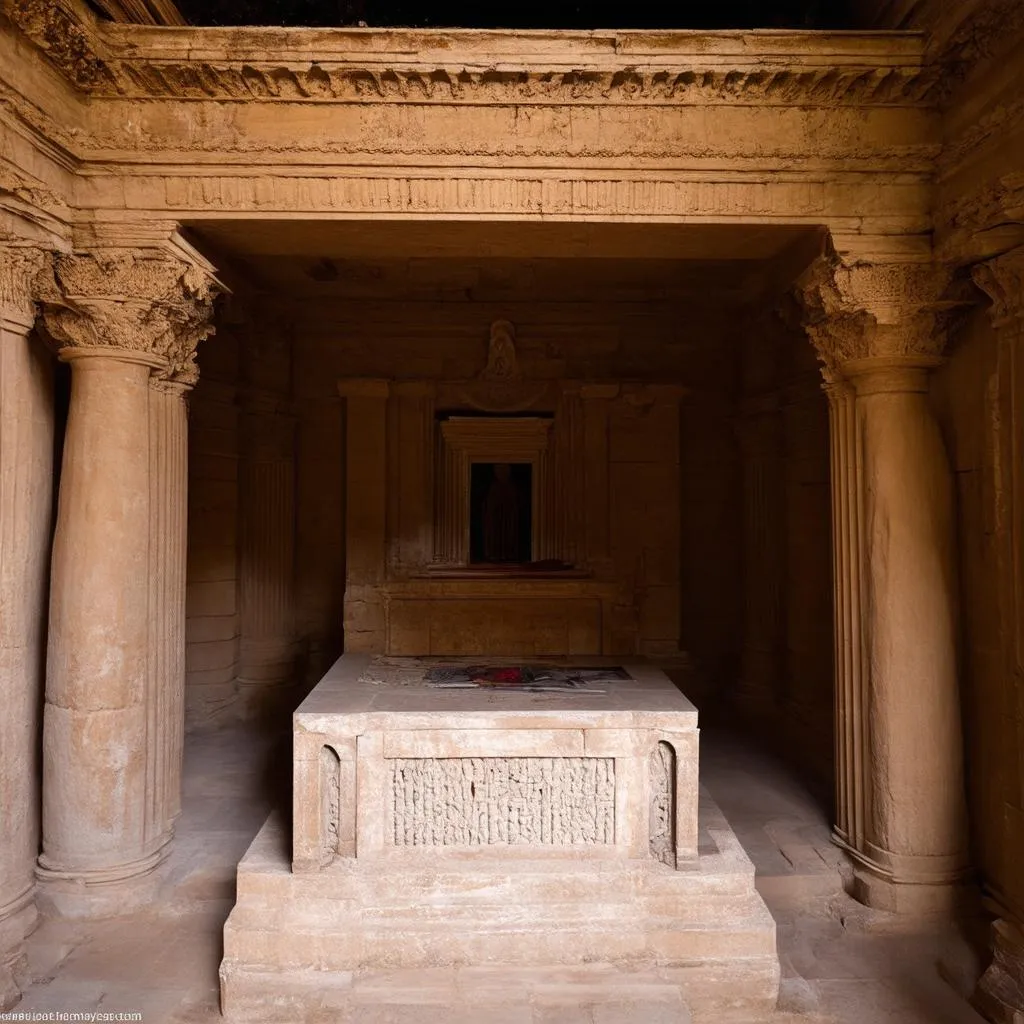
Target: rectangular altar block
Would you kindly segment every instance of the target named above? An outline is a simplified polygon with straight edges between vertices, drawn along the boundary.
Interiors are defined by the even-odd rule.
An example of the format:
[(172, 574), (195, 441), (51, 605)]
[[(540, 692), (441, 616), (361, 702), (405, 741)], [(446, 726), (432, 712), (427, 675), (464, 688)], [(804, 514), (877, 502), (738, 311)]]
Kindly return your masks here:
[[(629, 679), (603, 679), (586, 690), (563, 694), (499, 690), (430, 688), (423, 676), (439, 659), (402, 659), (349, 655), (340, 660), (294, 714), (293, 870), (321, 871), (340, 856), (369, 857), (533, 856), (606, 859), (647, 856), (655, 842), (660, 859), (682, 869), (695, 864), (697, 856), (698, 743), (697, 710), (658, 669), (642, 663), (628, 665)], [(660, 807), (662, 834), (650, 834), (655, 806)]]
[(755, 889), (753, 868), (718, 809), (699, 788), (697, 710), (658, 668), (644, 663), (623, 664), (630, 678), (605, 678), (573, 692), (432, 688), (425, 678), (429, 669), (452, 660), (344, 656), (294, 714), (294, 796), (290, 864), (287, 829), (269, 820), (238, 868), (238, 901), (226, 925), (221, 995), (226, 1014), (234, 1020), (359, 1021), (361, 986), (383, 984), (388, 972), (425, 972), (433, 986), (463, 993), (466, 971), (494, 970), (494, 978), (531, 976), (542, 987), (578, 975), (566, 997), (592, 1003), (595, 979), (610, 1005), (628, 993), (641, 1016), (669, 995), (698, 1021), (744, 1020), (772, 1006), (779, 986), (774, 923)]

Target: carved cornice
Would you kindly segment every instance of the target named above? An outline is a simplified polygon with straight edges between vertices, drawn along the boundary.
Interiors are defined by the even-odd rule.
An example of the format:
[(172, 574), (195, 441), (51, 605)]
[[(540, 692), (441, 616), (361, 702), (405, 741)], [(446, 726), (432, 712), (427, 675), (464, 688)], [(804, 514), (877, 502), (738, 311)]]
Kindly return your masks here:
[(211, 323), (212, 305), (220, 287), (202, 268), (167, 253), (117, 249), (57, 255), (42, 290), (44, 320), (49, 333), (58, 343), (73, 349), (122, 351), (151, 357), (161, 365), (159, 376), (192, 385), (198, 377), (195, 355), (197, 344), (215, 331)]
[(940, 357), (945, 343), (944, 333), (938, 329), (937, 317), (951, 307), (942, 297), (951, 276), (943, 266), (932, 263), (859, 264), (845, 266), (835, 253), (827, 253), (816, 261), (797, 282), (796, 296), (804, 308), (803, 324), (819, 356), (827, 383), (842, 377), (844, 365), (867, 359), (910, 357), (930, 359)]
[(745, 67), (683, 66), (669, 70), (626, 67), (610, 70), (473, 69), (457, 66), (414, 67), (334, 66), (316, 63), (300, 66), (264, 62), (246, 63), (139, 59), (111, 60), (103, 65), (103, 76), (87, 89), (97, 95), (139, 98), (215, 99), (220, 101), (401, 102), (453, 104), (594, 104), (667, 105), (724, 103), (783, 105), (923, 105), (938, 97), (939, 77), (930, 69), (918, 66), (887, 67)]
[(1020, 247), (992, 260), (977, 265), (971, 270), (974, 283), (991, 299), (990, 315), (995, 326), (999, 327), (1013, 323), (1024, 326), (1024, 247)]
[[(395, 29), (376, 32), (281, 30), (257, 48), (244, 34), (227, 30), (163, 30), (157, 34), (137, 26), (100, 25), (79, 19), (68, 0), (1, 0), (6, 14), (79, 90), (97, 96), (231, 101), (384, 102), (511, 104), (617, 104), (926, 105), (938, 102), (942, 79), (937, 69), (924, 64), (920, 46), (903, 36), (817, 36), (795, 33), (764, 43), (756, 61), (736, 33), (708, 34), (695, 40), (692, 33), (606, 34), (565, 33), (557, 49), (535, 40), (509, 48), (510, 33), (418, 33)], [(317, 60), (302, 59), (305, 53), (317, 53)]]
[(0, 316), (13, 316), (26, 325), (30, 325), (35, 318), (36, 281), (48, 261), (48, 255), (38, 247), (0, 244)]

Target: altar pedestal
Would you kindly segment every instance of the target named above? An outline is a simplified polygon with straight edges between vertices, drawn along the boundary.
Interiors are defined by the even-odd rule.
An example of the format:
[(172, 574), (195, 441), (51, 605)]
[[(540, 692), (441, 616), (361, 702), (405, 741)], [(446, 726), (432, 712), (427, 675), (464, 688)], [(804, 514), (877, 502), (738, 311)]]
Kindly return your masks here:
[(697, 711), (657, 668), (627, 664), (630, 677), (591, 684), (601, 692), (549, 693), (433, 689), (424, 682), (428, 661), (347, 655), (335, 665), (294, 715), (294, 806), (289, 864), (286, 829), (269, 820), (238, 868), (238, 902), (226, 925), (221, 997), (229, 1018), (241, 1020), (359, 1020), (383, 999), (380, 971), (400, 971), (391, 996), (401, 1004), (411, 971), (429, 1003), (504, 1003), (510, 995), (553, 984), (577, 986), (580, 1002), (673, 1001), (700, 1020), (740, 1019), (772, 1007), (779, 986), (774, 923), (754, 887), (754, 870), (714, 803), (699, 793)]

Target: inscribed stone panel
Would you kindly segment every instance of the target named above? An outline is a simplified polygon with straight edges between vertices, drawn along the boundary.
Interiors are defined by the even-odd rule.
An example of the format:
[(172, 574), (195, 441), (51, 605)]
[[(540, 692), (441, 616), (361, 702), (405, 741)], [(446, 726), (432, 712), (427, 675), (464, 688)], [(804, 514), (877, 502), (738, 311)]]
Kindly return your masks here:
[(392, 810), (391, 844), (400, 846), (543, 845), (547, 846), (614, 844), (615, 763), (613, 758), (564, 757), (560, 758), (526, 757), (518, 758), (435, 758), (395, 759), (391, 760)]

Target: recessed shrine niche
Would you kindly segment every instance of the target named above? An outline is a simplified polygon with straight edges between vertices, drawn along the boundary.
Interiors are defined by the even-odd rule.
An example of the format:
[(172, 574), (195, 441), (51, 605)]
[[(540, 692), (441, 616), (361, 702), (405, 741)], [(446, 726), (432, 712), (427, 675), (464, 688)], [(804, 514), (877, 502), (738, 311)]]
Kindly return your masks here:
[(347, 378), (338, 383), (347, 410), (345, 647), (349, 651), (396, 655), (544, 657), (678, 653), (678, 406), (681, 390), (673, 385), (557, 378), (534, 362), (521, 367), (513, 324), (501, 320), (491, 324), (481, 370), (470, 380)]

